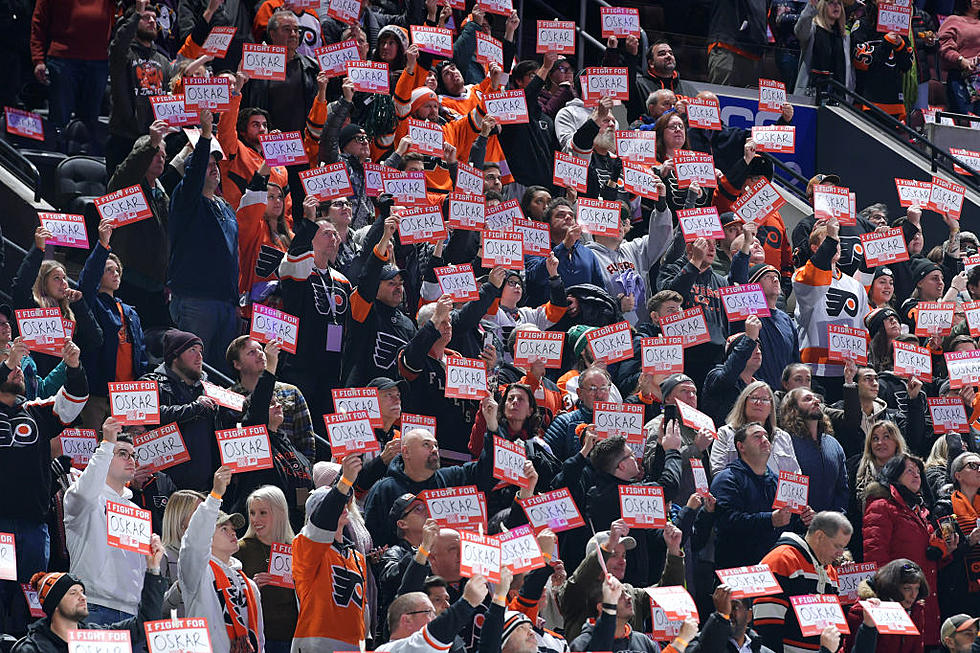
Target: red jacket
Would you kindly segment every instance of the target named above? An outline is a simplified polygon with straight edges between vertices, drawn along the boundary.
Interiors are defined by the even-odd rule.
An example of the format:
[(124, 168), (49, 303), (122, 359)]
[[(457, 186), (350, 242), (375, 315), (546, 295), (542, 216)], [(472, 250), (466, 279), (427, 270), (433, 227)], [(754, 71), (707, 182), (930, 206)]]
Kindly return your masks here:
[(875, 562), (880, 567), (897, 558), (906, 558), (916, 563), (922, 568), (929, 585), (930, 593), (925, 602), (924, 614), (925, 626), (923, 641), (926, 646), (940, 646), (939, 628), (941, 621), (936, 591), (938, 580), (938, 561), (928, 559), (926, 553), (931, 543), (933, 528), (927, 521), (928, 511), (915, 512), (894, 488), (888, 489), (876, 484), (869, 488), (863, 524), (864, 558), (866, 562)]
[[(923, 639), (921, 635), (925, 627), (925, 609), (923, 601), (916, 601), (909, 612), (910, 617), (917, 628), (920, 632), (920, 636), (906, 635), (878, 635), (875, 653), (922, 653), (924, 649)], [(850, 634), (846, 636), (843, 650), (848, 651), (852, 650), (855, 635), (864, 619), (864, 610), (860, 603), (855, 603), (851, 607), (846, 616), (850, 631)], [(866, 585), (862, 584), (859, 594)], [(862, 600), (866, 597), (862, 596)]]

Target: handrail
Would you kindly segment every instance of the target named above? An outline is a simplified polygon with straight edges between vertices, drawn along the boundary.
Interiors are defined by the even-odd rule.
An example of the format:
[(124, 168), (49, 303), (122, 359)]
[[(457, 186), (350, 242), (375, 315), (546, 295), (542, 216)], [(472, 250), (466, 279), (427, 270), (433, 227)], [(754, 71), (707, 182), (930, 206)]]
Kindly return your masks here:
[(34, 201), (38, 203), (41, 199), (41, 192), (40, 175), (35, 165), (10, 144), (6, 140), (0, 139), (0, 158), (7, 164), (8, 170), (34, 191)]
[[(774, 166), (774, 178), (777, 169), (785, 174), (789, 178), (787, 179), (780, 175), (779, 180), (785, 188), (805, 202), (809, 203), (805, 192), (805, 188), (809, 182), (807, 178), (801, 175), (779, 159), (766, 152), (757, 152), (756, 156), (760, 156), (770, 161)], [(802, 191), (797, 185), (798, 183), (803, 185), (804, 189)]]
[[(866, 117), (868, 113), (875, 118), (895, 140), (907, 146), (911, 142), (928, 150), (931, 170), (934, 174), (939, 168), (976, 192), (980, 193), (980, 185), (977, 181), (979, 173), (966, 163), (957, 159), (947, 152), (934, 144), (923, 135), (888, 114), (863, 97), (831, 77), (828, 73), (818, 73), (814, 70), (817, 87), (817, 102), (823, 105), (829, 97), (854, 114)], [(966, 174), (961, 174), (955, 170), (954, 165), (966, 170)], [(858, 108), (855, 103), (864, 108)]]

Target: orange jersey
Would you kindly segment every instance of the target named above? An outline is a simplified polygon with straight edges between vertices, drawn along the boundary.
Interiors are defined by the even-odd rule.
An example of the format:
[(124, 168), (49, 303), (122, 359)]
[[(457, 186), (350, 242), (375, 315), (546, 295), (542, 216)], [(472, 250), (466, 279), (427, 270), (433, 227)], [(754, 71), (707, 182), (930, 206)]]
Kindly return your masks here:
[(305, 531), (293, 540), (293, 577), (300, 608), (293, 644), (300, 650), (356, 650), (363, 645), (366, 633), (364, 618), (366, 568), (365, 557), (352, 547), (337, 544), (332, 538), (326, 543), (307, 536)]

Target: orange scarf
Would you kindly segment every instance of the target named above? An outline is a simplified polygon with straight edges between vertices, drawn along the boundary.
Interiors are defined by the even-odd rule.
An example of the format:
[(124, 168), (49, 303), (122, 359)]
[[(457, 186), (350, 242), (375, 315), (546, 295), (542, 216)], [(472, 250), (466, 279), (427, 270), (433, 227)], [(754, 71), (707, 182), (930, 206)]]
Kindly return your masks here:
[(258, 618), (257, 598), (246, 576), (241, 570), (236, 570), (242, 579), (244, 585), (247, 603), (247, 612), (248, 626), (242, 623), (235, 608), (230, 591), (231, 581), (221, 566), (212, 559), (209, 563), (215, 579), (215, 587), (221, 597), (226, 617), (225, 625), (230, 642), (230, 653), (255, 653), (258, 649), (258, 638), (257, 634)]

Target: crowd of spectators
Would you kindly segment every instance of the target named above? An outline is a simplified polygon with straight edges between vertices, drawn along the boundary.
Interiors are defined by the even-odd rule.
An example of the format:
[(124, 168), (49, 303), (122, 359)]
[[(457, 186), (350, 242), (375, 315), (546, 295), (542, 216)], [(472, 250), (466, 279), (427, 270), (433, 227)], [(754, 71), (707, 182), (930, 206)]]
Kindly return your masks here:
[[(980, 651), (980, 351), (978, 238), (960, 228), (958, 211), (913, 202), (890, 220), (881, 198), (859, 196), (850, 211), (830, 212), (815, 196), (849, 180), (818, 173), (806, 190), (815, 210), (788, 231), (777, 209), (751, 219), (743, 202), (773, 181), (772, 156), (743, 128), (694, 124), (691, 108), (718, 105), (678, 70), (670, 41), (634, 34), (608, 37), (602, 59), (528, 51), (518, 38), (523, 16), (498, 2), (234, 0), (36, 0), (28, 50), (37, 79), (49, 85), (47, 121), (58, 133), (74, 116), (95, 133), (106, 83), (112, 108), (103, 142), (108, 191), (142, 194), (147, 208), (134, 218), (100, 217), (76, 285), (70, 278), (55, 219), (37, 226), (0, 315), (0, 630), (18, 638), (14, 653), (66, 651), (80, 629), (128, 630), (133, 651), (198, 650), (146, 642), (154, 631), (203, 618), (214, 653), (355, 651), (521, 653), (581, 651), (692, 652)], [(939, 61), (953, 111), (977, 107), (980, 0), (958, 0), (943, 17), (912, 4), (909, 35), (877, 28), (877, 0), (714, 0), (706, 58), (709, 82), (755, 87), (771, 37), (785, 89), (805, 93), (826, 73), (900, 120), (929, 104), (921, 97)], [(202, 81), (227, 92), (219, 107), (190, 107), (180, 130), (158, 113), (161, 97), (199, 92)], [(590, 97), (588, 64), (626, 69), (627, 98)], [(372, 92), (329, 61), (336, 44), (345, 57), (387, 70), (389, 84)], [(867, 236), (898, 236), (900, 254), (883, 266), (865, 259)], [(525, 121), (491, 108), (500, 91), (524, 101)], [(301, 161), (272, 160), (270, 142), (292, 135)], [(925, 251), (922, 224), (925, 212), (944, 228), (942, 244)], [(634, 136), (657, 146), (639, 164), (621, 148)], [(419, 27), (451, 38), (451, 53), (433, 54)], [(507, 265), (502, 249), (512, 233), (523, 234), (522, 255)], [(340, 176), (339, 191), (313, 190), (316, 170)], [(690, 180), (691, 152), (708, 156), (707, 174)], [(558, 161), (585, 170), (578, 182), (558, 179)], [(255, 68), (248, 60), (255, 43), (274, 61)], [(794, 105), (783, 103), (777, 125), (793, 129)], [(248, 437), (250, 453), (229, 454), (228, 439)], [(913, 624), (903, 635), (888, 630), (884, 614)], [(139, 406), (120, 404), (123, 393), (146, 388)], [(119, 535), (122, 514), (136, 515), (132, 534)], [(218, 34), (231, 32), (226, 53), (211, 49)], [(816, 620), (807, 616), (807, 601), (828, 607)], [(692, 232), (691, 216), (707, 216), (708, 228)], [(44, 315), (44, 335), (29, 319)]]

